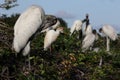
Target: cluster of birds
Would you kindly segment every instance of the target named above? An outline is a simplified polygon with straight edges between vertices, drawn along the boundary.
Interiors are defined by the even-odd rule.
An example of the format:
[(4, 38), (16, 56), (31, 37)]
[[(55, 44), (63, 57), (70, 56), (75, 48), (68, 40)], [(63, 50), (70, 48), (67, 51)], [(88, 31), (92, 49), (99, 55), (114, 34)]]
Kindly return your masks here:
[[(58, 18), (52, 15), (46, 15), (44, 9), (39, 6), (33, 5), (20, 15), (18, 19), (15, 24), (14, 29), (14, 36), (12, 50), (13, 48), (16, 53), (23, 53), (24, 56), (28, 55), (28, 54), (30, 51), (30, 44), (32, 40), (33, 40), (35, 36), (38, 32), (43, 33), (45, 32), (46, 34), (44, 40), (44, 50), (47, 50), (55, 40), (56, 40), (60, 33), (63, 33), (63, 27), (60, 27), (60, 23), (58, 19), (56, 19)], [(85, 37), (84, 38), (82, 42), (82, 49), (85, 50), (89, 49), (89, 47), (93, 45), (94, 41), (98, 39), (96, 30), (93, 30), (90, 24), (84, 28), (83, 33)], [(104, 33), (106, 35), (107, 39), (107, 51), (109, 51), (109, 49), (108, 45), (110, 41), (108, 40), (110, 39), (115, 40), (117, 39), (117, 35), (115, 31), (111, 26), (107, 25), (106, 25), (101, 28), (100, 27), (100, 32)], [(70, 35), (72, 35), (74, 31), (78, 31), (82, 30), (83, 23), (84, 22), (80, 20), (76, 20), (71, 28), (70, 33)]]
[[(34, 37), (35, 37), (36, 33), (40, 32), (41, 33), (46, 32), (46, 34), (44, 42), (44, 50), (46, 50), (51, 44), (51, 43), (55, 41), (58, 36), (60, 32), (63, 32), (63, 28), (59, 27), (60, 28), (56, 28), (58, 27), (60, 23), (56, 17), (52, 15), (46, 15), (44, 11), (40, 6), (34, 6), (36, 5), (32, 6), (26, 10), (26, 11), (22, 13), (16, 22), (14, 28), (14, 32), (13, 47), (12, 47), (15, 51), (15, 52), (19, 53), (23, 53), (24, 56), (28, 55), (28, 54), (30, 51), (30, 44)], [(54, 30), (55, 28), (56, 30), (56, 31)]]
[[(84, 25), (82, 21), (80, 20), (76, 20), (73, 24), (73, 25), (70, 30), (70, 35), (72, 35), (75, 31), (79, 32), (78, 31), (82, 30), (82, 34), (83, 33), (81, 36), (83, 37), (82, 46), (83, 51), (85, 51), (89, 49), (91, 49), (92, 45), (93, 47), (94, 41), (98, 40), (98, 36), (99, 38), (97, 31), (95, 29), (94, 30), (90, 24), (89, 24), (83, 28), (81, 27)], [(109, 47), (110, 41), (110, 39), (114, 41), (118, 38), (118, 36), (115, 30), (112, 26), (108, 25), (104, 25), (103, 27), (99, 29), (99, 32), (103, 34), (105, 37), (106, 35), (107, 42), (106, 40), (107, 44), (106, 43), (107, 46), (106, 51), (109, 51), (110, 49), (110, 45)]]
[[(35, 36), (38, 32), (43, 33), (45, 32), (46, 34), (44, 40), (44, 50), (47, 50), (54, 41), (56, 40), (60, 33), (63, 33), (63, 27), (60, 27), (60, 23), (57, 17), (52, 15), (46, 15), (45, 12), (42, 7), (34, 5), (30, 7), (27, 10), (21, 14), (17, 20), (14, 27), (14, 37), (12, 46), (12, 50), (14, 50), (17, 54), (22, 52), (23, 56), (27, 56), (27, 54), (29, 59), (30, 55), (29, 53), (30, 51), (30, 46), (31, 42), (34, 38)], [(30, 68), (30, 59), (29, 61), (29, 70)]]

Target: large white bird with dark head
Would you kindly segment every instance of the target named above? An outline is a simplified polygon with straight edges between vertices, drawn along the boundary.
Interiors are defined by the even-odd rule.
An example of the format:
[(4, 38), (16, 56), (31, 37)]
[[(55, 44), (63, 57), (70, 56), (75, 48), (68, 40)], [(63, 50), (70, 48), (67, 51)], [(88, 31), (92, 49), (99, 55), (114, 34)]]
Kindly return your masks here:
[(41, 31), (56, 24), (57, 20), (58, 19), (54, 16), (46, 16), (44, 11), (41, 7), (37, 6), (31, 6), (31, 7), (26, 10), (26, 11), (21, 14), (15, 24), (14, 29), (14, 33), (13, 46), (14, 50), (18, 53), (23, 53), (24, 57), (25, 56), (30, 52), (30, 42), (38, 31)]
[[(29, 57), (28, 53), (30, 52), (30, 43), (31, 41), (35, 36), (37, 32), (41, 32), (41, 31), (50, 27), (54, 27), (52, 26), (56, 27), (53, 25), (56, 25), (57, 21), (58, 21), (56, 17), (51, 15), (45, 15), (45, 13), (43, 9), (39, 6), (31, 6), (31, 7), (26, 10), (26, 11), (21, 14), (15, 24), (14, 29), (14, 34), (13, 45), (13, 49), (14, 49), (16, 53), (23, 53), (24, 56), (28, 55)], [(29, 62), (29, 70), (30, 68), (30, 60)]]
[(104, 34), (105, 35), (107, 40), (107, 45), (106, 43), (107, 47), (106, 50), (109, 51), (110, 49), (110, 45), (109, 47), (110, 43), (110, 39), (114, 41), (118, 38), (118, 36), (115, 30), (112, 26), (108, 25), (104, 25), (103, 27), (99, 29), (99, 32)]
[(83, 52), (87, 50), (91, 47), (92, 47), (95, 40), (96, 40), (97, 34), (96, 30), (93, 30), (91, 33), (87, 34), (83, 40), (82, 45), (82, 50)]
[[(47, 31), (47, 32), (44, 39), (44, 50), (48, 50), (46, 49), (51, 48), (51, 44), (56, 41), (58, 37), (60, 34), (61, 33), (63, 33), (63, 27), (58, 27), (56, 30), (56, 31), (52, 29), (52, 30)], [(51, 51), (51, 50), (50, 49), (50, 51)]]
[[(73, 25), (70, 30), (70, 35), (71, 35), (75, 32), (73, 31), (77, 31), (78, 32), (79, 30), (79, 39), (80, 37), (83, 38), (83, 36), (88, 35), (86, 34), (92, 33), (92, 26), (90, 24), (89, 19), (89, 15), (87, 13), (85, 19), (81, 21), (82, 20), (76, 20), (73, 24)], [(85, 27), (84, 25), (85, 22)]]
[(88, 35), (86, 34), (92, 33), (92, 26), (90, 25), (89, 14), (86, 14), (86, 16), (84, 20), (81, 22), (85, 23), (84, 27), (83, 28), (83, 36)]

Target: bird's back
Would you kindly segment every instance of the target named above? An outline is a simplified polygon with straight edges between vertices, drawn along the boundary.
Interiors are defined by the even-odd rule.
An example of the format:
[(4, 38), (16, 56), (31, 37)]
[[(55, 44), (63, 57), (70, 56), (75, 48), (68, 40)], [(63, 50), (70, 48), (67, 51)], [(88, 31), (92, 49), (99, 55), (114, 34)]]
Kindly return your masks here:
[(90, 25), (88, 25), (86, 30), (85, 33), (86, 35), (92, 33), (92, 26)]
[(82, 43), (82, 47), (83, 49), (86, 48), (90, 47), (93, 43), (95, 40), (95, 36), (92, 32), (91, 34), (86, 35)]
[(19, 52), (21, 48), (23, 48), (26, 44), (31, 36), (36, 32), (42, 23), (42, 20), (45, 14), (43, 9), (41, 7), (37, 6), (31, 6), (31, 7), (26, 10), (26, 11), (21, 14), (15, 24), (14, 29), (14, 38), (13, 45), (16, 52)]
[(72, 36), (72, 34), (75, 30), (78, 31), (82, 29), (82, 21), (80, 20), (76, 20), (73, 24), (73, 25), (70, 30), (71, 34)]
[(15, 33), (15, 35), (20, 34), (23, 32), (24, 34), (24, 31), (28, 31), (28, 27), (30, 31), (27, 33), (32, 32), (33, 32), (38, 29), (36, 28), (40, 28), (39, 27), (42, 22), (42, 17), (43, 17), (45, 13), (44, 13), (43, 9), (37, 6), (31, 6), (31, 7), (26, 10), (26, 11), (21, 14), (16, 22), (14, 27)]
[(104, 34), (114, 41), (115, 40), (117, 39), (117, 34), (115, 30), (112, 26), (108, 25), (104, 25), (102, 29), (103, 29)]
[(59, 34), (60, 33), (58, 33), (54, 30), (50, 30), (46, 33), (44, 41), (44, 48), (48, 48), (57, 38)]
[(76, 25), (76, 31), (78, 31), (82, 29), (82, 21), (81, 20), (77, 20), (76, 23), (75, 27)]

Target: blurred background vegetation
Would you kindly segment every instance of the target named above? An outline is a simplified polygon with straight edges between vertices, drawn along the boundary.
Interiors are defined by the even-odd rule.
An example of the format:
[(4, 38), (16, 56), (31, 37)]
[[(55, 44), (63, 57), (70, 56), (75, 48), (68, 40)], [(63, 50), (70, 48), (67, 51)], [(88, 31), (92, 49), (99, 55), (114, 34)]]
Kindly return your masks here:
[[(59, 18), (61, 22), (61, 26), (65, 28), (64, 29), (65, 34), (60, 35), (57, 40), (52, 46), (52, 53), (43, 50), (43, 44), (45, 33), (39, 34), (37, 34), (31, 45), (31, 50), (30, 55), (31, 55), (30, 59), (31, 63), (31, 70), (28, 70), (28, 66), (25, 62), (26, 57), (21, 56), (23, 55), (16, 56), (14, 52), (11, 51), (13, 36), (13, 27), (16, 21), (20, 14), (13, 14), (9, 17), (5, 14), (3, 14), (0, 18), (0, 80), (120, 80), (120, 37), (119, 39), (115, 41), (110, 43), (111, 47), (111, 51), (109, 52), (112, 54), (109, 54), (105, 51), (106, 47), (105, 43), (106, 43), (104, 38), (99, 38), (99, 40), (95, 42), (95, 47), (99, 47), (100, 48), (99, 52), (89, 51), (83, 53), (81, 50), (81, 42), (78, 38), (77, 40), (78, 33), (74, 34), (70, 37), (69, 34), (69, 29), (67, 26), (67, 24), (63, 19)], [(101, 60), (102, 57), (102, 64), (100, 67), (99, 63)]]

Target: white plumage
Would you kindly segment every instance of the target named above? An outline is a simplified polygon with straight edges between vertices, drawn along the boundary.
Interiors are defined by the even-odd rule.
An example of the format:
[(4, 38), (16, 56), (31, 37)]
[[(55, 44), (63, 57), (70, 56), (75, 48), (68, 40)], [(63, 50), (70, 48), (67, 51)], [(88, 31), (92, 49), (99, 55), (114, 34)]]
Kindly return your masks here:
[(90, 46), (92, 46), (95, 40), (95, 35), (93, 33), (89, 33), (91, 34), (86, 35), (82, 43), (82, 49), (85, 50), (89, 49)]
[(46, 18), (44, 10), (40, 7), (38, 6), (31, 6), (31, 7), (26, 10), (26, 11), (21, 14), (15, 24), (14, 29), (14, 33), (13, 46), (14, 50), (18, 53), (21, 53), (22, 52), (25, 57), (30, 51), (30, 42), (38, 31), (40, 31), (52, 26), (56, 23), (57, 19), (55, 16), (47, 16)]
[(80, 20), (76, 20), (73, 24), (73, 25), (70, 30), (70, 35), (72, 35), (74, 31), (78, 31), (82, 29), (82, 21)]
[(83, 36), (87, 35), (88, 34), (92, 33), (92, 27), (89, 23), (89, 25), (84, 27), (83, 32)]
[(51, 30), (47, 31), (47, 32), (44, 39), (44, 50), (47, 50), (51, 45), (55, 40), (56, 42), (57, 37), (61, 34), (59, 33), (63, 33), (63, 27), (59, 27), (55, 30), (57, 31), (53, 30)]
[(115, 41), (117, 38), (118, 37), (116, 32), (114, 28), (112, 26), (108, 25), (104, 25), (102, 28), (102, 30), (103, 34), (104, 34), (110, 38), (111, 40)]
[(92, 30), (94, 31), (86, 35), (84, 39), (83, 38), (82, 47), (83, 52), (84, 51), (88, 50), (92, 45), (93, 47), (93, 44), (96, 39), (96, 30)]
[[(55, 25), (58, 19), (54, 16), (47, 15), (46, 16), (44, 11), (41, 7), (37, 6), (31, 6), (31, 7), (26, 10), (26, 11), (21, 14), (15, 24), (14, 29), (14, 36), (12, 49), (13, 49), (18, 53), (23, 53), (23, 56), (26, 56), (30, 51), (30, 42), (34, 37), (39, 30), (40, 32), (45, 29), (49, 27), (51, 27)], [(29, 60), (29, 71), (30, 69), (30, 58)], [(30, 56), (29, 54), (28, 57)]]
[(29, 45), (30, 47), (30, 42), (28, 42), (29, 38), (35, 33), (36, 33), (36, 32), (39, 28), (42, 23), (43, 19), (43, 18), (45, 14), (43, 9), (37, 6), (31, 6), (31, 7), (27, 9), (24, 13), (22, 13), (16, 22), (14, 28), (14, 37), (13, 46), (16, 52), (19, 53), (22, 48), (26, 49), (23, 51), (23, 54), (24, 56), (27, 55), (30, 49)]
[(106, 43), (107, 47), (107, 51), (111, 50), (110, 49), (109, 43), (110, 45), (110, 39), (114, 41), (118, 38), (117, 34), (115, 30), (112, 26), (108, 25), (104, 25), (103, 27), (99, 29), (99, 32), (101, 32), (105, 35), (107, 40), (107, 45)]

